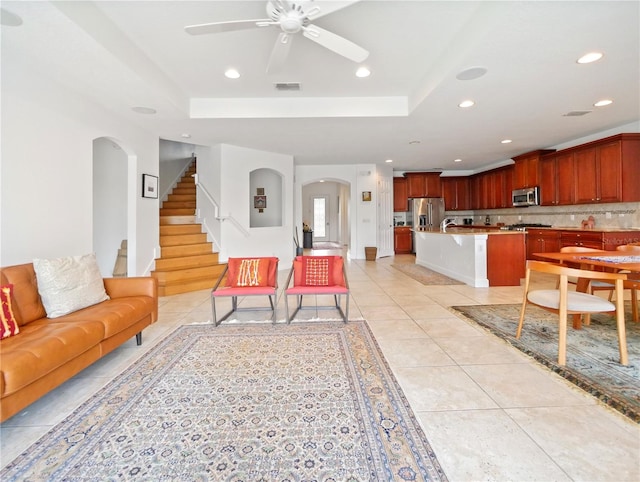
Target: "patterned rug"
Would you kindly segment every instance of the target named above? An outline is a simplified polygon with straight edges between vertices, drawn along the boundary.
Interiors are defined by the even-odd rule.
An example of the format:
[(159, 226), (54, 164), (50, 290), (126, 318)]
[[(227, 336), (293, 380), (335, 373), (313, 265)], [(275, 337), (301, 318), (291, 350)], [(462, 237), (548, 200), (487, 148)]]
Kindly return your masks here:
[(314, 242), (313, 245), (313, 250), (318, 250), (341, 249), (342, 247), (339, 243), (335, 242)]
[(290, 325), (181, 326), (0, 472), (1, 480), (132, 480), (316, 481), (447, 480), (429, 444), (365, 322), (338, 323), (298, 323)]
[[(629, 354), (629, 366), (620, 365), (615, 318), (606, 314), (593, 314), (591, 324), (580, 330), (569, 328), (567, 336), (567, 363), (565, 367), (557, 365), (558, 336), (557, 315), (532, 305), (528, 306), (520, 340), (514, 339), (519, 317), (520, 304), (505, 305), (456, 306), (451, 308), (481, 325), (568, 380), (635, 421), (640, 423), (640, 323), (626, 322), (627, 347)], [(626, 303), (626, 319), (631, 320), (630, 304)]]
[(425, 285), (460, 285), (464, 283), (441, 274), (420, 265), (411, 263), (399, 263), (390, 265), (394, 268), (397, 269), (417, 281)]

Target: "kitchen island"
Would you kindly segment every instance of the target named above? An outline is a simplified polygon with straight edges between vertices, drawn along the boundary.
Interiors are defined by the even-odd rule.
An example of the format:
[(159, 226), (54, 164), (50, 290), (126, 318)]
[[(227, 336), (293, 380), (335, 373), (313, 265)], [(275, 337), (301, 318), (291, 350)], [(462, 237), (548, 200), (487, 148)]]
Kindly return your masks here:
[(525, 275), (526, 249), (524, 231), (508, 231), (472, 228), (449, 228), (445, 231), (434, 229), (415, 230), (415, 240), (416, 264), (423, 266), (474, 287), (505, 286), (518, 286)]

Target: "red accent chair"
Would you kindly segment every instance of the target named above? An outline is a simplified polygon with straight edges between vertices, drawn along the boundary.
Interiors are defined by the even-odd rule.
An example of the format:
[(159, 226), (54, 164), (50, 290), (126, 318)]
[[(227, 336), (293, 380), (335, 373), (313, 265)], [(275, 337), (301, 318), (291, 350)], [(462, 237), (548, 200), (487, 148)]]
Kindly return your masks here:
[[(277, 257), (253, 257), (251, 258), (229, 258), (226, 266), (223, 272), (212, 289), (211, 294), (213, 322), (217, 326), (234, 312), (245, 311), (261, 311), (268, 310), (272, 311), (272, 321), (276, 324), (276, 308), (278, 264), (279, 260)], [(248, 296), (268, 296), (270, 307), (255, 307), (239, 308), (238, 303), (238, 298)], [(216, 300), (223, 297), (231, 297), (232, 306), (231, 310), (218, 319), (216, 312)], [(250, 262), (255, 262), (251, 265), (255, 268), (250, 272), (244, 268)], [(221, 282), (226, 278), (224, 285)]]
[[(337, 309), (343, 321), (348, 323), (349, 307), (349, 288), (343, 256), (296, 256), (286, 282), (284, 294), (287, 324), (294, 319), (299, 310), (308, 309)], [(332, 295), (334, 300), (333, 305), (323, 306), (315, 304), (303, 307), (303, 299), (305, 295), (315, 296)], [(290, 316), (289, 312), (288, 301), (288, 296), (297, 296), (296, 308)], [(346, 299), (344, 312), (341, 301), (343, 295)], [(318, 269), (318, 264), (324, 264), (324, 268)], [(292, 280), (294, 284), (290, 287)]]

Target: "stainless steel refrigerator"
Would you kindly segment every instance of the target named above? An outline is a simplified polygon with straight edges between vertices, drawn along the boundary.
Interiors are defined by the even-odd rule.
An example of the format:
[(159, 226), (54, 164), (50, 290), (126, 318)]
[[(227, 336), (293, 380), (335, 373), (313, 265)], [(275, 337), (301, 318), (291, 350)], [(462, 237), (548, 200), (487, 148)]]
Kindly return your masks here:
[[(414, 198), (409, 201), (410, 211), (413, 229), (432, 229), (439, 230), (440, 224), (444, 218), (445, 209), (444, 206), (444, 200), (441, 198)], [(415, 252), (415, 232), (413, 232), (412, 247), (412, 252)]]

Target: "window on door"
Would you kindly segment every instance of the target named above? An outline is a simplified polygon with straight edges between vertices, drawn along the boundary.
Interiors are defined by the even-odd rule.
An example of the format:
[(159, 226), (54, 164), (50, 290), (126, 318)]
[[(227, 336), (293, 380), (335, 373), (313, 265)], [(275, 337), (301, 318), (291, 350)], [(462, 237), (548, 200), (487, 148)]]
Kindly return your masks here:
[(327, 234), (326, 232), (327, 218), (327, 197), (313, 197), (313, 230), (315, 238), (325, 238)]

